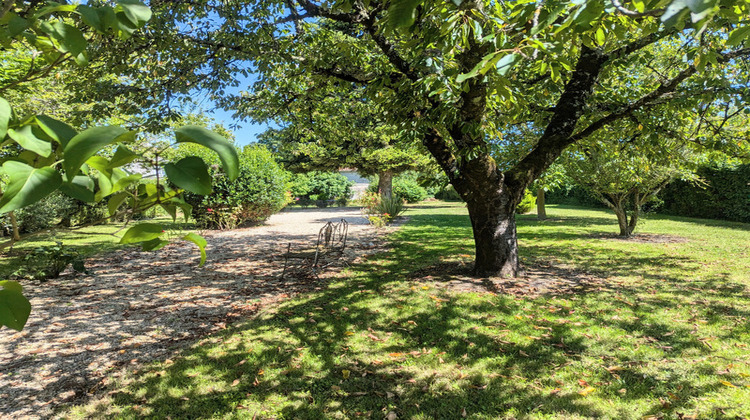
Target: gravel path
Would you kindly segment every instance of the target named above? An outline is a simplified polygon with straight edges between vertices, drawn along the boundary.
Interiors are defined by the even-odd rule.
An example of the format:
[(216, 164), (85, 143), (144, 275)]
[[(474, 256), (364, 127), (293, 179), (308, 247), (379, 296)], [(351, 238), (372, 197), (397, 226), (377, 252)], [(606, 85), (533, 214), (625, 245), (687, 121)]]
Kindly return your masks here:
[(105, 386), (108, 377), (129, 366), (164, 358), (208, 333), (224, 328), (228, 323), (254, 314), (261, 306), (284, 300), (297, 293), (315, 288), (321, 282), (301, 267), (293, 268), (282, 281), (283, 255), (289, 242), (296, 248), (314, 246), (318, 232), (325, 222), (346, 219), (349, 224), (349, 238), (343, 261), (350, 261), (378, 249), (378, 234), (354, 207), (325, 209), (291, 209), (273, 216), (263, 226), (204, 234), (208, 242), (208, 261), (204, 267), (197, 268), (199, 256), (195, 247), (187, 244), (172, 244), (157, 252), (147, 253), (126, 249), (88, 259), (89, 275), (66, 275), (43, 284), (25, 284), (25, 290), (32, 303), (32, 314), (23, 332), (0, 329), (0, 418), (46, 418), (52, 416), (55, 408), (61, 404), (81, 401)]

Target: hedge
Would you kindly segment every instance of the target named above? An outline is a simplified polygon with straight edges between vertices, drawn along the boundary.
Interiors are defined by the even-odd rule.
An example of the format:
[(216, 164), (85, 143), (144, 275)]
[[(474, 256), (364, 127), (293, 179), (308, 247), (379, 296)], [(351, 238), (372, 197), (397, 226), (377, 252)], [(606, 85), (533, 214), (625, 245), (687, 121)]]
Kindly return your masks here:
[(704, 167), (699, 169), (698, 175), (706, 184), (701, 185), (679, 180), (670, 183), (659, 196), (664, 202), (661, 212), (668, 214), (683, 216), (745, 222), (750, 222), (750, 164), (731, 167)]

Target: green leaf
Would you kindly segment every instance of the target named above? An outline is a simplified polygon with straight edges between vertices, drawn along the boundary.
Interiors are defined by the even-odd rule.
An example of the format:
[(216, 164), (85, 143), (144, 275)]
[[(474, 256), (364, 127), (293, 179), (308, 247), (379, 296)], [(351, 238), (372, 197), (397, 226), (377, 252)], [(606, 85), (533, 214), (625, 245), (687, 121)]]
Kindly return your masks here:
[[(186, 222), (188, 221), (190, 216), (192, 212), (193, 206), (189, 204), (179, 197), (175, 197), (169, 200), (170, 204), (174, 205), (182, 210), (185, 221)], [(176, 214), (172, 217), (176, 218)]]
[(60, 21), (58, 21), (51, 24), (47, 22), (42, 23), (41, 28), (42, 30), (59, 43), (59, 50), (63, 52), (67, 52), (74, 56), (78, 55), (84, 51), (87, 45), (87, 42), (80, 30), (75, 27)]
[(86, 166), (95, 169), (101, 173), (108, 175), (106, 176), (111, 176), (112, 170), (110, 167), (110, 161), (102, 156), (91, 156), (86, 162)]
[(8, 125), (12, 115), (12, 110), (9, 103), (4, 99), (0, 97), (0, 142), (4, 139), (8, 129)]
[(160, 224), (152, 223), (142, 223), (132, 227), (125, 232), (119, 243), (124, 244), (137, 243), (150, 241), (159, 238), (164, 233), (164, 229)]
[(138, 182), (142, 179), (142, 174), (131, 174), (126, 176), (117, 178), (112, 187), (112, 192), (117, 192), (125, 189), (134, 184)]
[(94, 181), (89, 176), (82, 176), (77, 176), (71, 181), (61, 184), (60, 190), (62, 193), (70, 197), (86, 202), (95, 202), (95, 193), (94, 191), (95, 185)]
[(27, 321), (31, 311), (31, 305), (27, 298), (22, 293), (22, 287), (18, 282), (12, 281), (0, 281), (0, 309), (0, 325), (4, 325), (14, 330), (21, 331)]
[(7, 131), (8, 136), (25, 149), (33, 152), (43, 157), (48, 157), (52, 152), (52, 146), (50, 142), (40, 139), (34, 135), (31, 125), (27, 125), (17, 130), (9, 129)]
[(164, 166), (164, 170), (169, 180), (177, 186), (191, 192), (201, 195), (207, 195), (212, 193), (211, 178), (208, 172), (208, 169), (204, 161), (198, 157), (191, 156), (182, 159), (175, 163), (170, 163)]
[(103, 33), (107, 31), (107, 27), (102, 21), (100, 14), (96, 8), (86, 5), (78, 5), (76, 10), (81, 16), (84, 23), (99, 32)]
[(660, 18), (667, 28), (673, 27), (685, 16), (690, 12), (687, 5), (686, 0), (673, 0), (667, 7), (665, 11)]
[(194, 126), (185, 126), (175, 130), (177, 143), (190, 142), (202, 145), (216, 152), (222, 163), (225, 172), (231, 181), (236, 179), (239, 174), (239, 158), (236, 150), (232, 144), (226, 139), (218, 134), (204, 128), (192, 125)]
[(139, 155), (133, 152), (128, 148), (120, 145), (117, 149), (108, 166), (111, 168), (120, 167), (129, 163), (135, 160)]
[(67, 177), (70, 181), (75, 176), (82, 165), (85, 162), (98, 151), (107, 145), (121, 141), (120, 136), (128, 134), (128, 131), (121, 127), (115, 126), (107, 126), (103, 127), (94, 127), (86, 130), (73, 137), (64, 148), (64, 160), (63, 165)]
[(115, 215), (118, 209), (130, 195), (126, 192), (118, 192), (120, 193), (113, 194), (108, 201), (107, 205), (108, 209), (108, 215), (111, 216)]
[(595, 38), (597, 45), (601, 46), (604, 45), (605, 41), (606, 41), (606, 37), (605, 33), (602, 28), (598, 28), (595, 33)]
[(48, 136), (65, 147), (70, 140), (77, 134), (76, 130), (67, 124), (63, 122), (44, 115), (40, 115), (35, 118), (38, 125)]
[(143, 251), (154, 251), (160, 249), (169, 244), (169, 241), (164, 240), (157, 238), (148, 241), (142, 242), (141, 245)]
[(112, 29), (117, 29), (115, 24), (117, 20), (114, 8), (107, 6), (101, 6), (93, 7), (86, 5), (78, 5), (76, 10), (81, 16), (83, 21), (98, 32), (105, 33)]
[(200, 264), (198, 265), (202, 266), (205, 264), (207, 256), (205, 249), (208, 242), (203, 237), (197, 234), (193, 233), (189, 233), (181, 238), (181, 239), (192, 242), (198, 246), (200, 250), (201, 255)]
[(50, 167), (34, 168), (24, 163), (15, 161), (6, 161), (2, 166), (3, 170), (10, 178), (8, 185), (0, 200), (0, 214), (6, 213), (26, 206), (38, 201), (45, 197), (58, 188), (62, 182), (62, 178), (58, 172)]
[(29, 21), (15, 14), (10, 15), (13, 12), (8, 12), (8, 16), (9, 15), (7, 24), (8, 32), (7, 34), (9, 38), (14, 38), (20, 34), (29, 27)]
[(115, 11), (122, 11), (127, 18), (134, 26), (139, 27), (143, 25), (151, 19), (152, 13), (149, 7), (137, 0), (119, 0)]
[(102, 173), (100, 173), (97, 179), (97, 183), (99, 188), (95, 195), (94, 200), (97, 202), (101, 201), (103, 198), (109, 195), (113, 192), (113, 183), (112, 179), (108, 176)]
[[(743, 42), (750, 34), (750, 26), (746, 26), (740, 27), (732, 31), (729, 36), (727, 42), (728, 46), (737, 46)], [(0, 125), (0, 131), (2, 128)]]
[(505, 56), (497, 62), (496, 66), (500, 75), (505, 76), (509, 71), (515, 63), (521, 59), (521, 55), (519, 54), (513, 53)]
[(177, 214), (176, 215), (177, 207), (177, 206), (171, 203), (161, 203), (160, 205), (172, 218), (173, 222), (176, 222)]
[(390, 26), (394, 28), (403, 28), (410, 27), (414, 23), (416, 16), (416, 9), (422, 2), (422, 0), (394, 0), (391, 4), (388, 10), (389, 22)]
[(687, 6), (691, 12), (691, 20), (695, 23), (700, 21), (710, 15), (713, 9), (716, 4), (717, 0), (686, 0), (685, 2)]

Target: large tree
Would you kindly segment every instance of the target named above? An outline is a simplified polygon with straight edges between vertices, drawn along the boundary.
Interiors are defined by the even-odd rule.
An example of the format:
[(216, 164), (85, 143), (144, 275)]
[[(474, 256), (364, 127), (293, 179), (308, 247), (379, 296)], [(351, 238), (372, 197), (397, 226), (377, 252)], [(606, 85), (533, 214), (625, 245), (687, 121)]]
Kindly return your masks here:
[[(133, 61), (140, 67), (127, 78), (129, 93), (152, 87), (149, 98), (168, 99), (181, 89), (204, 88), (225, 106), (236, 109), (241, 117), (248, 108), (273, 104), (279, 106), (308, 99), (308, 93), (327, 88), (330, 83), (360, 88), (364, 100), (382, 104), (389, 122), (400, 127), (401, 133), (421, 142), (439, 164), (468, 206), (476, 247), (475, 272), (479, 275), (516, 276), (519, 272), (515, 209), (525, 190), (569, 146), (591, 136), (612, 123), (623, 121), (654, 133), (661, 123), (649, 117), (655, 111), (662, 115), (692, 112), (705, 104), (723, 103), (737, 108), (747, 99), (748, 85), (746, 62), (750, 49), (744, 46), (750, 32), (748, 2), (736, 0), (616, 0), (509, 2), (482, 0), (368, 0), (270, 0), (247, 2), (198, 0), (187, 3), (152, 2), (157, 21), (139, 43), (110, 48), (122, 58), (122, 67)], [(539, 135), (528, 139), (528, 153), (511, 163), (493, 159), (491, 146), (517, 123), (539, 126)], [(251, 71), (257, 73), (257, 81), (235, 96), (227, 88), (238, 86)]]
[[(339, 87), (332, 87), (304, 93), (309, 97), (304, 101), (296, 101), (281, 109), (277, 109), (274, 103), (267, 107), (257, 106), (249, 110), (255, 117), (270, 116), (283, 127), (279, 129), (270, 129), (260, 136), (259, 142), (271, 145), (282, 163), (290, 170), (300, 172), (313, 170), (334, 171), (344, 168), (354, 168), (363, 176), (378, 175), (378, 191), (385, 197), (391, 197), (393, 176), (406, 171), (423, 168), (430, 163), (420, 144), (399, 135), (397, 128), (382, 117), (384, 112), (378, 103), (362, 100), (358, 90), (343, 90)], [(313, 93), (318, 97), (312, 98)]]

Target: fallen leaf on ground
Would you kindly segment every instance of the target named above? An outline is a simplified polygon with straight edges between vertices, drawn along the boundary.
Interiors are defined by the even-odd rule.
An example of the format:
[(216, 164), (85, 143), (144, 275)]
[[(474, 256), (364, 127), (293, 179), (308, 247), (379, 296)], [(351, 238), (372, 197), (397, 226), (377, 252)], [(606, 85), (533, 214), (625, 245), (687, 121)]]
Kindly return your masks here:
[(578, 394), (583, 395), (581, 396), (586, 396), (595, 391), (596, 389), (590, 386), (578, 392)]

